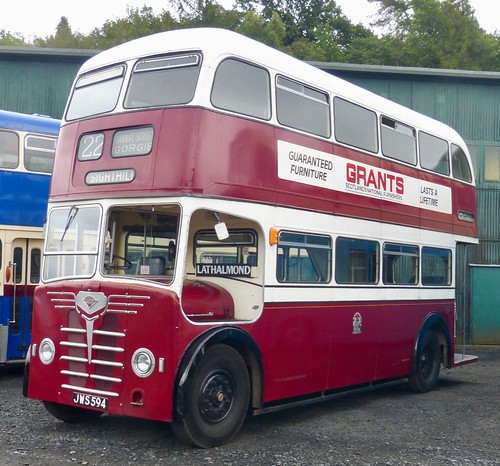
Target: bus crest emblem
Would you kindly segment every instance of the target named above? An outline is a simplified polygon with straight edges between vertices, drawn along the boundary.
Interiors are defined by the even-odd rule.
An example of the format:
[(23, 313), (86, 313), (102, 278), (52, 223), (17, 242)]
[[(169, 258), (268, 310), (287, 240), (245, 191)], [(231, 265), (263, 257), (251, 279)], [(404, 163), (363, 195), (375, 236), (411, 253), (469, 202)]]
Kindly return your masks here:
[(101, 292), (88, 292), (80, 291), (76, 297), (76, 302), (77, 310), (86, 320), (93, 319), (99, 316), (94, 316), (107, 309), (108, 300), (105, 294)]
[(361, 334), (362, 320), (361, 314), (358, 312), (356, 312), (353, 317), (353, 327), (352, 334)]
[(76, 309), (83, 319), (84, 319), (86, 328), (87, 352), (87, 358), (89, 364), (91, 362), (92, 348), (92, 339), (94, 326), (94, 322), (107, 311), (108, 303), (108, 299), (104, 293), (100, 292), (92, 292), (80, 291), (76, 296)]

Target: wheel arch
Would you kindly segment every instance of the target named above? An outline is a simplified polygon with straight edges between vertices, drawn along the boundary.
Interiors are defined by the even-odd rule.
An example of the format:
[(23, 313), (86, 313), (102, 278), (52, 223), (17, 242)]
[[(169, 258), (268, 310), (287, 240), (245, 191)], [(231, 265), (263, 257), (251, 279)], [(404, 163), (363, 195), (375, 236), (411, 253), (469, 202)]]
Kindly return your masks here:
[(428, 315), (423, 322), (419, 330), (413, 351), (412, 364), (412, 371), (416, 371), (417, 356), (422, 346), (425, 334), (430, 331), (436, 332), (441, 350), (441, 354), (442, 362), (445, 367), (451, 367), (453, 356), (450, 350), (452, 347), (451, 333), (446, 321), (442, 315), (436, 312), (435, 312)]
[(207, 349), (217, 344), (224, 344), (230, 346), (240, 353), (244, 360), (247, 366), (251, 383), (251, 407), (258, 408), (262, 406), (263, 379), (262, 372), (262, 358), (260, 350), (254, 339), (246, 332), (240, 328), (227, 326), (209, 330), (201, 335), (192, 342), (184, 353), (178, 366), (175, 380), (173, 398), (173, 416), (183, 415), (182, 408), (183, 388), (191, 373), (201, 360)]

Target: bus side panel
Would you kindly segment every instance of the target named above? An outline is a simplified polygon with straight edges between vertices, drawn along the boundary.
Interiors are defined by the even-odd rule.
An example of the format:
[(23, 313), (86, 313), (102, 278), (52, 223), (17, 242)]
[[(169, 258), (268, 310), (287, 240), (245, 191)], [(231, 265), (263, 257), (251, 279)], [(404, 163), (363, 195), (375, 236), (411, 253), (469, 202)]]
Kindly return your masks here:
[(389, 301), (385, 303), (364, 302), (342, 303), (306, 303), (267, 304), (261, 318), (255, 325), (253, 334), (262, 350), (264, 365), (264, 403), (306, 394), (369, 383), (373, 381), (407, 376), (410, 372), (414, 347), (422, 324), (431, 311), (443, 315), (449, 327), (453, 326), (453, 300), (437, 301)]
[(477, 223), (478, 218), (473, 215), (476, 211), (476, 192), (474, 186), (469, 185), (462, 183), (455, 183), (453, 190), (453, 204), (454, 210), (453, 214), (454, 230), (455, 233), (467, 236), (478, 236)]
[(43, 227), (46, 215), (50, 180), (48, 175), (0, 170), (0, 204), (6, 208), (0, 209), (0, 224), (8, 225), (31, 226)]
[(325, 390), (330, 360), (331, 341), (334, 324), (328, 317), (330, 311), (329, 306), (319, 306), (312, 303), (289, 303), (285, 304), (267, 304), (260, 319), (256, 324), (254, 336), (261, 348), (264, 362), (264, 402)]
[[(31, 341), (31, 316), (32, 302), (35, 286), (16, 285), (16, 300), (14, 301), (13, 293), (14, 289), (13, 285), (4, 285), (4, 297), (1, 298), (2, 306), (2, 319), (0, 324), (5, 325), (7, 329), (6, 334), (8, 342), (6, 348), (6, 361), (25, 358), (28, 347)], [(14, 313), (14, 302), (17, 304)]]
[(388, 302), (381, 304), (382, 314), (379, 322), (383, 322), (381, 329), (381, 335), (379, 347), (379, 357), (376, 375), (376, 380), (405, 376), (411, 372), (412, 359), (416, 342), (423, 323), (427, 316), (432, 313), (438, 313), (444, 317), (452, 335), (454, 312), (454, 305), (453, 300), (444, 300), (436, 301), (424, 300), (426, 301), (398, 302)]
[[(200, 134), (204, 136), (197, 141), (193, 183), (197, 187), (205, 194), (276, 204), (276, 161), (275, 128), (269, 125), (265, 125), (240, 118), (229, 117), (215, 112), (203, 111), (198, 114), (200, 124), (199, 128)], [(165, 141), (176, 139), (172, 133)], [(189, 127), (190, 122), (186, 121), (182, 126)], [(161, 179), (157, 185), (161, 186)]]

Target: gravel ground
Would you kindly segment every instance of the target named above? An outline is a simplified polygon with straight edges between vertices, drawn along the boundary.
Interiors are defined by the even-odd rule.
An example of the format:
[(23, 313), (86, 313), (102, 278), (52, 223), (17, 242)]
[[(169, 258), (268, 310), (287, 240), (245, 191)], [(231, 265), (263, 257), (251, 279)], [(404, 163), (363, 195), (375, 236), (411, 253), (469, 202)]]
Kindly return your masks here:
[(247, 420), (240, 433), (230, 444), (209, 450), (196, 449), (184, 445), (176, 439), (167, 424), (136, 419), (108, 416), (84, 425), (69, 425), (52, 418), (39, 402), (21, 397), (22, 371), (11, 367), (0, 370), (0, 465), (23, 465), (52, 466), (64, 464), (87, 465), (174, 465), (178, 466), (219, 465), (223, 466), (376, 465), (386, 466), (451, 465), (500, 465), (500, 348), (468, 350), (480, 356), (478, 363), (442, 373), (437, 389), (427, 394), (413, 394), (401, 386), (339, 399), (321, 404), (264, 415)]

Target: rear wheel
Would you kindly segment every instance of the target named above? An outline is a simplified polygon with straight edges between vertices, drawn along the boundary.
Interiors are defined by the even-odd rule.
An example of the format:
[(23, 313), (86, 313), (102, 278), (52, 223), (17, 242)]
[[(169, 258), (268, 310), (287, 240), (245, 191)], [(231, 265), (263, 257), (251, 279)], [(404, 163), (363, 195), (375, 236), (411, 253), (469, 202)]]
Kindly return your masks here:
[(250, 394), (250, 378), (245, 362), (240, 354), (234, 349), (226, 345), (217, 345), (208, 349), (202, 359), (189, 377), (183, 390), (183, 403), (176, 412), (184, 413), (173, 421), (172, 427), (176, 435), (183, 441), (202, 448), (209, 448), (224, 444), (233, 438), (239, 430), (246, 416), (249, 404)]
[(416, 355), (416, 362), (414, 367), (414, 371), (410, 376), (408, 380), (408, 386), (413, 391), (422, 393), (427, 392), (435, 388), (439, 377), (441, 362), (441, 353), (439, 341), (437, 333), (433, 331), (429, 331), (424, 335), (422, 343), (419, 348)]
[(103, 414), (102, 412), (89, 410), (73, 406), (65, 405), (53, 402), (43, 401), (43, 403), (48, 412), (56, 418), (67, 423), (78, 423), (88, 421), (99, 418)]

